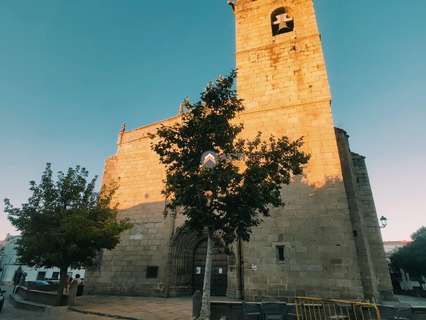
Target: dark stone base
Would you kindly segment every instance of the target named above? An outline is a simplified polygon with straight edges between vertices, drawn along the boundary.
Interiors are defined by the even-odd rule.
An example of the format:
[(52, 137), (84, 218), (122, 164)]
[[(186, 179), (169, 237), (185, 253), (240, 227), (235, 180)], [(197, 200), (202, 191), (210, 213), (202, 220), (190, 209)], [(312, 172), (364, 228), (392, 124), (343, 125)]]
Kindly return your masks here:
[(63, 306), (67, 305), (68, 296), (65, 294), (59, 304), (56, 292), (47, 292), (41, 291), (31, 290), (25, 287), (18, 286), (16, 290), (14, 295), (25, 301), (40, 304), (51, 306)]

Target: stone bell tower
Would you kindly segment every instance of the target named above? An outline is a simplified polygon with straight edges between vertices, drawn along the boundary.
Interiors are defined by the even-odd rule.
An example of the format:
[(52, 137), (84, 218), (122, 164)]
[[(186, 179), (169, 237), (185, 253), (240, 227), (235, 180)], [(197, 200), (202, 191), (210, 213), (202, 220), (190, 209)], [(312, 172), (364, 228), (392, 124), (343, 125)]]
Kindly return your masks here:
[[(267, 134), (284, 135), (294, 139), (304, 136), (307, 150), (312, 156), (308, 170), (308, 179), (310, 184), (321, 185), (331, 179), (338, 180), (342, 177), (331, 109), (331, 97), (324, 57), (313, 4), (313, 0), (238, 0), (235, 7), (236, 27), (236, 45), (237, 89), (239, 97), (243, 99), (247, 114), (244, 120), (247, 136), (253, 136), (258, 130)], [(266, 119), (260, 124), (259, 117)], [(253, 118), (253, 131), (251, 127), (251, 118)]]
[(315, 103), (323, 103), (325, 109), (329, 108), (330, 103), (330, 93), (326, 69), (312, 0), (239, 0), (236, 7), (236, 55), (238, 74), (238, 90), (240, 97), (244, 99), (247, 110), (303, 105)]
[[(264, 135), (287, 136), (291, 139), (304, 138), (304, 149), (312, 156), (302, 179), (283, 189), (286, 207), (272, 210), (272, 215), (256, 228), (251, 241), (243, 244), (240, 281), (233, 285), (231, 280), (229, 289), (238, 286), (245, 296), (252, 299), (257, 297), (307, 295), (327, 297), (366, 298), (380, 298), (379, 270), (384, 263), (384, 259), (374, 259), (373, 246), (368, 234), (372, 232), (365, 222), (359, 222), (363, 214), (350, 203), (351, 191), (348, 187), (345, 159), (341, 159), (331, 109), (331, 95), (314, 6), (312, 0), (237, 0), (234, 4), (236, 23), (236, 45), (237, 91), (246, 108), (241, 117), (245, 129), (242, 135), (251, 138), (260, 130)], [(384, 275), (384, 284), (389, 282)]]

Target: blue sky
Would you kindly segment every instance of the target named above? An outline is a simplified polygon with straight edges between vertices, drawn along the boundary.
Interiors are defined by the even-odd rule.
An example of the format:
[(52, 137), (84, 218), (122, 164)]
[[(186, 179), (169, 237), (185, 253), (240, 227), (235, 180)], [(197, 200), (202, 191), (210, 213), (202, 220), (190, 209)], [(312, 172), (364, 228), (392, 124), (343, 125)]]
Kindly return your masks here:
[[(225, 0), (186, 1), (98, 0), (45, 0), (36, 2), (29, 0), (1, 0), (0, 6), (0, 198), (10, 197), (18, 205), (28, 197), (28, 181), (39, 177), (46, 162), (52, 162), (57, 171), (80, 163), (92, 172), (101, 176), (104, 159), (115, 152), (116, 135), (123, 120), (131, 129), (176, 114), (179, 102), (186, 96), (195, 97), (208, 81), (234, 68), (234, 18)], [(316, 0), (316, 6), (333, 96), (333, 107), (336, 124), (349, 132), (353, 150), (366, 155), (378, 213), (389, 217), (389, 226), (383, 231), (386, 240), (405, 240), (419, 227), (426, 224), (426, 174), (423, 167), (426, 162), (426, 27), (424, 23), (425, 0), (411, 0), (404, 4), (399, 0), (360, 0), (356, 1)], [(0, 213), (0, 239), (12, 230), (4, 214)]]

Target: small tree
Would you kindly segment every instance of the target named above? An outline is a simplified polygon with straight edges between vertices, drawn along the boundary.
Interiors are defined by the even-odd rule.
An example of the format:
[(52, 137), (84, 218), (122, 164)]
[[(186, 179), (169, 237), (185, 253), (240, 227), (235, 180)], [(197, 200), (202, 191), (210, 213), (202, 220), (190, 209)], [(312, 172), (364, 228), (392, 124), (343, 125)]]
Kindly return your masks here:
[[(213, 239), (218, 237), (227, 245), (238, 239), (249, 241), (253, 228), (262, 222), (262, 217), (269, 217), (270, 207), (284, 206), (280, 187), (291, 182), (291, 175), (300, 175), (310, 156), (299, 150), (304, 140), (291, 141), (286, 137), (275, 138), (273, 135), (264, 142), (260, 132), (252, 142), (237, 138), (243, 129), (243, 125), (234, 123), (234, 119), (244, 108), (233, 87), (236, 73), (232, 72), (229, 76), (220, 78), (213, 83), (209, 84), (202, 94), (199, 102), (191, 104), (188, 100), (184, 101), (183, 109), (187, 111), (176, 125), (168, 126), (161, 126), (153, 137), (153, 150), (159, 155), (161, 163), (166, 167), (166, 176), (164, 194), (168, 200), (167, 207), (171, 210), (179, 209), (186, 218), (186, 224), (195, 232), (207, 232), (208, 240), (201, 315), (200, 319), (208, 319), (210, 315), (209, 305)], [(212, 151), (219, 155), (219, 160), (216, 166), (210, 169), (203, 168), (200, 164), (200, 158), (205, 151)]]
[(426, 236), (426, 227), (423, 226), (411, 235), (412, 240), (414, 241), (423, 237), (424, 239)]
[(419, 277), (426, 274), (426, 228), (422, 227), (411, 236), (413, 241), (406, 246), (401, 248), (397, 251), (391, 256), (391, 265), (394, 270), (398, 270), (402, 269), (407, 272), (412, 276)]
[(9, 216), (9, 220), (21, 233), (21, 237), (18, 241), (17, 252), (21, 263), (32, 266), (43, 267), (58, 267), (60, 271), (60, 281), (58, 291), (58, 302), (62, 300), (63, 290), (68, 267), (78, 268), (92, 265), (96, 256), (101, 249), (112, 249), (118, 244), (120, 233), (132, 226), (127, 219), (116, 221), (117, 213), (116, 208), (110, 208), (110, 201), (115, 189), (105, 190), (100, 194), (95, 192), (96, 177), (88, 181), (88, 171), (82, 167), (70, 168), (66, 173), (60, 172), (54, 178), (50, 163), (46, 167), (42, 175), (40, 184), (30, 181), (30, 190), (32, 194), (26, 203), (22, 204), (22, 208), (15, 208), (8, 199), (5, 199), (5, 211)]

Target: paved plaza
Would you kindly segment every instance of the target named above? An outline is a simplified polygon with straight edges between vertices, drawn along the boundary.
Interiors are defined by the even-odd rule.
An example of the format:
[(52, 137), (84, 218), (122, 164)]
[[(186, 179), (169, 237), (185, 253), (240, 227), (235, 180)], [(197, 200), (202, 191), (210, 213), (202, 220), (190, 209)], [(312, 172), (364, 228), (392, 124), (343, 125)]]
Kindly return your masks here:
[[(170, 299), (146, 297), (130, 297), (108, 296), (86, 296), (78, 299), (77, 305), (70, 310), (66, 307), (61, 307), (51, 308), (45, 313), (34, 312), (16, 309), (7, 300), (3, 311), (0, 315), (0, 320), (24, 320), (28, 319), (35, 320), (102, 320), (114, 318), (122, 319), (165, 320), (186, 320), (191, 319), (192, 313), (192, 309), (191, 298), (170, 298)], [(400, 302), (419, 307), (426, 307), (426, 299), (413, 297), (401, 296), (397, 296)]]
[(48, 311), (44, 313), (17, 309), (10, 303), (9, 298), (7, 298), (2, 312), (0, 314), (0, 319), (3, 320), (102, 320), (111, 319), (110, 317), (106, 317), (79, 313), (69, 310), (65, 307), (52, 308)]
[(45, 312), (39, 312), (16, 309), (10, 302), (9, 295), (11, 291), (11, 287), (1, 287), (7, 291), (5, 305), (0, 315), (0, 320), (25, 320), (27, 319), (36, 320), (99, 320), (110, 319), (115, 316), (121, 319), (165, 320), (187, 320), (192, 318), (192, 305), (191, 298), (173, 298), (169, 299), (159, 298), (133, 297), (107, 296), (88, 296), (78, 297), (77, 304), (71, 311), (66, 307), (60, 307), (50, 308)]
[(415, 307), (426, 307), (426, 298), (416, 297), (407, 296), (403, 296), (397, 295), (399, 296), (396, 296), (400, 303), (408, 304)]
[(172, 298), (168, 299), (148, 297), (128, 297), (106, 296), (87, 296), (79, 299), (74, 310), (99, 314), (107, 314), (112, 316), (114, 315), (131, 319), (156, 320), (187, 320), (192, 318), (192, 305), (191, 298)]
[(0, 315), (0, 320), (85, 320), (102, 320), (114, 318), (125, 319), (164, 320), (186, 320), (191, 319), (192, 313), (191, 298), (186, 298), (168, 299), (154, 298), (128, 297), (90, 296), (80, 298), (77, 305), (71, 310), (66, 307), (59, 307), (51, 308), (44, 313), (17, 309), (12, 306), (7, 298), (3, 311)]

